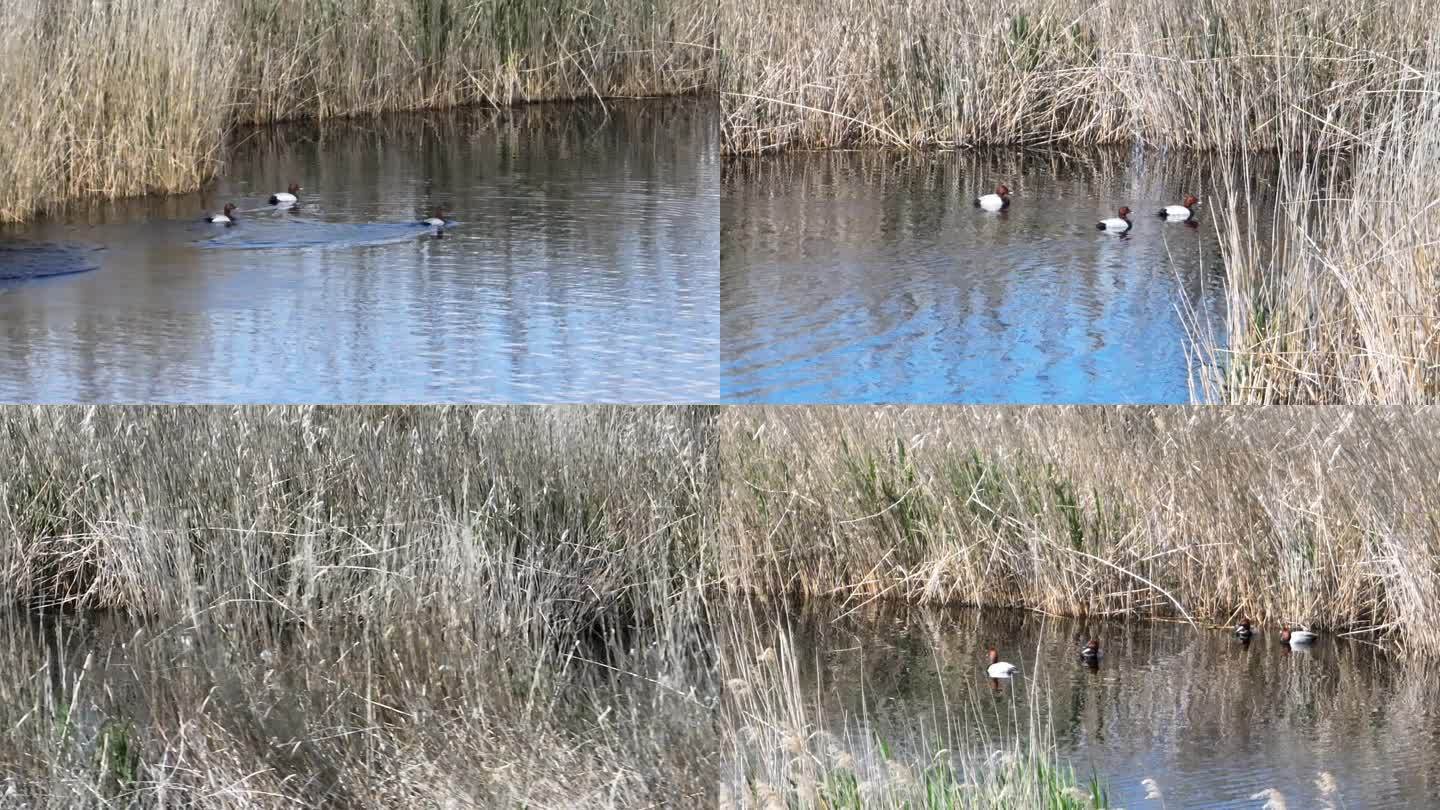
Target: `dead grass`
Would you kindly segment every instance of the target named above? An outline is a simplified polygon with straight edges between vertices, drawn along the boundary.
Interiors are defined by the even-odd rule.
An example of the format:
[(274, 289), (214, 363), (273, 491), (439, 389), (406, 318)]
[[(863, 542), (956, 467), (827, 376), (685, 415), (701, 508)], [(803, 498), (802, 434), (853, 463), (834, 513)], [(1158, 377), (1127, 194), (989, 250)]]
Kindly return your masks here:
[(714, 801), (713, 707), (702, 538), (711, 525), (713, 410), (705, 408), (13, 408), (0, 411), (0, 534), (0, 598), (30, 611), (0, 620), (0, 663), (11, 676), (0, 689), (0, 774), (10, 807), (134, 806), (271, 807), (515, 806), (552, 807), (690, 806)]
[(1440, 445), (1432, 412), (1359, 409), (1007, 408), (728, 409), (722, 418), (721, 571), (728, 588), (748, 592), (1021, 607), (1063, 615), (1164, 616), (1223, 626), (1243, 615), (1263, 624), (1305, 623), (1323, 632), (1373, 635), (1402, 652), (1433, 657), (1440, 649), (1428, 608), (1440, 594), (1440, 554), (1432, 483), (1440, 472)]
[[(871, 144), (893, 146), (960, 146), (1025, 143), (1108, 144), (1136, 141), (1197, 149), (1286, 148), (1303, 142), (1315, 150), (1353, 145), (1412, 90), (1435, 44), (1414, 20), (1440, 17), (1435, 0), (1384, 0), (1361, 8), (1340, 2), (1207, 0), (1178, 15), (1163, 7), (1082, 0), (1017, 0), (986, 4), (908, 0), (848, 0), (838, 3), (741, 0), (721, 3), (720, 28), (723, 147), (729, 154), (758, 153), (780, 148)], [(1411, 107), (1423, 102), (1410, 94)]]

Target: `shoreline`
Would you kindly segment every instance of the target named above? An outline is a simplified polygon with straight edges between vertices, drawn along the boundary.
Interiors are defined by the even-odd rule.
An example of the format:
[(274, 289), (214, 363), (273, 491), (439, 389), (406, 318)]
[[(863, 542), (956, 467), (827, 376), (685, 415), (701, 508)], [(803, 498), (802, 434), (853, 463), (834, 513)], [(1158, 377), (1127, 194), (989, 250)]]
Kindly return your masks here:
[[(460, 104), (446, 107), (429, 107), (376, 111), (365, 111), (320, 117), (305, 116), (262, 123), (237, 122), (225, 132), (226, 146), (231, 147), (248, 139), (286, 128), (358, 125), (394, 117), (417, 116), (439, 116), (455, 114), (491, 112), (498, 116), (516, 110), (542, 110), (549, 107), (607, 105), (614, 102), (627, 103), (699, 103), (714, 96), (714, 91), (703, 89), (697, 92), (646, 96), (585, 96), (517, 101), (509, 105), (495, 106), (479, 103)], [(225, 176), (223, 160), (215, 171), (196, 186), (166, 190), (149, 190), (118, 196), (97, 194), (70, 197), (50, 202), (21, 219), (0, 219), (0, 229), (19, 227), (101, 204), (174, 197), (203, 193)]]

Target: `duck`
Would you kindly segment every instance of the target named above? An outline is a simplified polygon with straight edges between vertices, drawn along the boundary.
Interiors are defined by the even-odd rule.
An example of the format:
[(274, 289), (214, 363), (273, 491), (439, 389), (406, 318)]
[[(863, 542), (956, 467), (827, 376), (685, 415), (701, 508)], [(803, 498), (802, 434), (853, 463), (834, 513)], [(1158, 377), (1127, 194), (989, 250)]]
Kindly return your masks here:
[(297, 184), (292, 182), (288, 187), (288, 191), (273, 193), (269, 199), (269, 204), (274, 205), (290, 205), (294, 204), (298, 201), (297, 192), (303, 188)]
[(1282, 630), (1280, 636), (1281, 641), (1287, 643), (1292, 647), (1296, 647), (1307, 646), (1314, 643), (1318, 637), (1318, 634), (1298, 628), (1292, 630), (1288, 625), (1282, 625)]
[(1248, 620), (1243, 620), (1238, 623), (1234, 629), (1234, 635), (1243, 640), (1248, 640), (1254, 635), (1254, 631)]
[(233, 203), (227, 203), (223, 209), (223, 213), (206, 216), (205, 220), (210, 223), (230, 225), (234, 222), (233, 212), (237, 209)]
[(1096, 226), (1098, 230), (1114, 233), (1125, 233), (1133, 226), (1128, 218), (1132, 210), (1127, 207), (1121, 207), (1118, 211), (1118, 217), (1104, 219), (1098, 222)]
[(1003, 210), (1009, 207), (1010, 203), (1009, 197), (1010, 191), (1006, 185), (1001, 184), (996, 187), (995, 193), (977, 197), (974, 202), (975, 206), (987, 211), (993, 212)]
[(989, 664), (987, 671), (989, 678), (1010, 678), (1018, 671), (1018, 667), (1007, 662), (1000, 661), (998, 653), (996, 649), (992, 647), (988, 650)]
[(417, 223), (433, 229), (433, 236), (438, 239), (444, 237), (446, 228), (452, 223), (445, 218), (443, 209), (439, 207), (435, 207), (430, 217), (421, 220)]
[(1198, 198), (1193, 195), (1186, 195), (1180, 205), (1168, 205), (1158, 211), (1158, 216), (1172, 222), (1183, 222), (1191, 220), (1194, 215), (1194, 208), (1198, 206), (1199, 202)]
[(1097, 664), (1101, 656), (1100, 647), (1097, 639), (1092, 638), (1085, 646), (1080, 649), (1079, 654), (1082, 661), (1088, 664)]

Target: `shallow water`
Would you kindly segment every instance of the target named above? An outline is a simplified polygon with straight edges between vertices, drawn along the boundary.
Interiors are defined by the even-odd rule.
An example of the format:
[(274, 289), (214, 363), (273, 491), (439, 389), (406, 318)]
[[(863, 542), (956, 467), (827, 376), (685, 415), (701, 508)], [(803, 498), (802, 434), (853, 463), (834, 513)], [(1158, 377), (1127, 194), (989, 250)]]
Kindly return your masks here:
[[(1367, 643), (1326, 636), (1310, 650), (1291, 651), (1272, 630), (1243, 645), (1227, 631), (1171, 623), (1061, 620), (1016, 611), (914, 610), (839, 616), (839, 611), (790, 616), (803, 689), (818, 699), (834, 733), (861, 724), (893, 746), (901, 746), (921, 728), (934, 729), (939, 719), (1000, 734), (1025, 733), (1036, 705), (1053, 728), (1061, 754), (1085, 782), (1093, 772), (1103, 779), (1112, 806), (1132, 808), (1161, 807), (1160, 801), (1148, 800), (1141, 779), (1155, 779), (1168, 807), (1259, 807), (1255, 794), (1273, 787), (1294, 807), (1366, 807), (1433, 807), (1440, 784), (1440, 737), (1435, 720), (1436, 681), (1420, 669), (1396, 663)], [(991, 681), (984, 672), (985, 650), (992, 644), (1023, 673), (1014, 681)], [(1077, 651), (1091, 635), (1099, 639), (1105, 656), (1094, 670), (1078, 662)], [(1322, 774), (1329, 774), (1335, 790), (1324, 795)]]
[[(1198, 165), (1194, 158), (1165, 157), (1142, 151), (1103, 151), (1067, 156), (996, 151), (902, 155), (891, 152), (800, 153), (728, 162), (722, 179), (721, 276), (724, 399), (739, 402), (1172, 403), (1190, 400), (1187, 319), (1222, 338), (1224, 333), (1223, 272), (1212, 222), (1203, 203), (1195, 226), (1159, 221), (1154, 212), (1192, 190), (1205, 197), (1234, 166)], [(974, 208), (973, 197), (1005, 181), (1013, 193), (1011, 209), (994, 215)], [(1123, 205), (1133, 208), (1134, 230), (1123, 238), (1098, 232), (1094, 224)], [(1268, 201), (1266, 183), (1256, 182), (1257, 201)]]
[[(83, 206), (23, 227), (0, 228), (0, 362), (0, 400), (197, 402), (708, 401), (719, 392), (717, 108), (713, 100), (682, 99), (598, 104), (560, 104), (270, 128), (241, 134), (218, 183), (201, 194)], [(439, 204), (457, 221), (442, 240), (412, 222)], [(293, 180), (304, 187), (298, 209), (278, 211), (266, 199)], [(223, 228), (199, 219), (230, 201), (241, 209), (235, 227)]]

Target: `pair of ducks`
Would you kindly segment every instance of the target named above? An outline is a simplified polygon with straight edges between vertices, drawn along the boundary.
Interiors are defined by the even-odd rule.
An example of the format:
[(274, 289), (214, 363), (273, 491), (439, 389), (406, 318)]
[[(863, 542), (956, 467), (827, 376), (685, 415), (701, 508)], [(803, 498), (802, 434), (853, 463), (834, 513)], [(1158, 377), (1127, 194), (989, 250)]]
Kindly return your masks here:
[[(1170, 222), (1189, 222), (1194, 216), (1194, 210), (1200, 203), (1195, 195), (1186, 195), (1181, 204), (1165, 206), (1157, 212), (1158, 216)], [(1010, 191), (1006, 185), (1000, 183), (994, 193), (977, 197), (973, 203), (982, 210), (994, 212), (1008, 209)], [(1118, 217), (1104, 219), (1096, 224), (1098, 230), (1116, 233), (1125, 233), (1133, 227), (1129, 219), (1131, 208), (1121, 207), (1118, 211)]]
[[(1282, 624), (1280, 640), (1293, 648), (1310, 646), (1319, 637), (1316, 633)], [(1000, 661), (997, 649), (991, 646), (988, 651), (989, 664), (987, 673), (990, 678), (1012, 678), (1019, 669), (1011, 663)], [(1099, 641), (1092, 638), (1079, 652), (1080, 660), (1090, 666), (1097, 665), (1101, 657)], [(1242, 621), (1234, 628), (1234, 634), (1246, 642), (1256, 633), (1248, 621)]]
[[(1019, 669), (1014, 665), (1007, 662), (1000, 661), (997, 648), (991, 647), (988, 652), (989, 662), (987, 673), (990, 678), (1012, 678)], [(1079, 657), (1082, 662), (1092, 667), (1098, 665), (1101, 655), (1100, 646), (1098, 640), (1092, 638), (1086, 645), (1079, 650)]]
[[(303, 188), (292, 181), (286, 192), (277, 192), (271, 195), (268, 201), (270, 205), (285, 208), (294, 207), (298, 201), (298, 192)], [(236, 219), (236, 206), (232, 203), (227, 203), (223, 209), (223, 213), (204, 217), (206, 221), (214, 224), (233, 225)]]
[[(1280, 639), (1282, 643), (1287, 643), (1293, 648), (1309, 646), (1317, 640), (1319, 634), (1296, 627), (1292, 628), (1287, 624), (1281, 624)], [(1248, 621), (1242, 621), (1234, 628), (1234, 636), (1246, 641), (1250, 640), (1257, 633)]]

